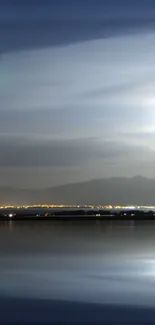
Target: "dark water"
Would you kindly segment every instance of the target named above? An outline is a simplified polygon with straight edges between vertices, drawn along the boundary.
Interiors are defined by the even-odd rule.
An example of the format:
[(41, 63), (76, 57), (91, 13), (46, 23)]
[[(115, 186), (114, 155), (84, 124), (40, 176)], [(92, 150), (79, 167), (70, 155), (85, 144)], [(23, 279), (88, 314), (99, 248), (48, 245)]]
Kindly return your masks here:
[[(130, 320), (137, 319), (150, 321), (155, 319), (154, 307), (155, 303), (155, 222), (144, 222), (115, 221), (111, 222), (99, 221), (79, 222), (23, 221), (13, 221), (0, 222), (0, 295), (1, 299), (0, 308), (0, 324), (10, 321), (25, 322), (42, 320), (63, 321), (93, 321), (93, 317), (98, 320), (114, 321), (112, 314), (121, 321)], [(132, 310), (133, 319), (129, 319)], [(74, 310), (79, 310), (77, 316)], [(142, 313), (146, 315), (141, 319)], [(113, 313), (108, 311), (113, 308)]]

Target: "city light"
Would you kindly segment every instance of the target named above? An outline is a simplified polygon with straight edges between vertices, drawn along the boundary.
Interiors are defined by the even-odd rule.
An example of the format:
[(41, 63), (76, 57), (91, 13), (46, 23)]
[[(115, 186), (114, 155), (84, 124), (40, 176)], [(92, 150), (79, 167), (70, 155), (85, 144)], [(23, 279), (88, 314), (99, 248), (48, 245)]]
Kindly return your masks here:
[[(43, 204), (25, 205), (5, 205), (5, 204), (0, 206), (0, 210), (3, 209), (29, 209), (33, 208), (52, 209), (54, 208), (59, 209), (71, 208), (78, 209), (85, 208), (91, 209), (95, 209), (114, 210), (141, 210), (155, 210), (155, 205), (147, 206), (144, 205), (140, 206), (139, 205), (137, 206), (127, 205), (129, 206), (118, 205), (114, 206), (110, 205), (92, 205), (94, 204), (86, 205), (78, 205), (80, 204), (74, 205), (76, 204), (72, 205), (66, 204), (68, 205), (62, 204)], [(11, 213), (10, 216), (11, 218)]]

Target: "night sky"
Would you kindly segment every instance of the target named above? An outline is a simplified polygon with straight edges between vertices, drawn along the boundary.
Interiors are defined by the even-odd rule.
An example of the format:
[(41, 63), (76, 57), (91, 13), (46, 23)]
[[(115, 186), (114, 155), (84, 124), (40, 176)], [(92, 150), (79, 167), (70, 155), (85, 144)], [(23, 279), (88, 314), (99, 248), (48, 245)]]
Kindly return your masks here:
[(155, 177), (155, 36), (155, 1), (145, 0), (42, 0), (0, 0), (0, 179), (1, 185), (30, 188), (35, 187), (45, 187), (97, 178), (116, 176), (133, 176), (139, 174), (148, 177)]

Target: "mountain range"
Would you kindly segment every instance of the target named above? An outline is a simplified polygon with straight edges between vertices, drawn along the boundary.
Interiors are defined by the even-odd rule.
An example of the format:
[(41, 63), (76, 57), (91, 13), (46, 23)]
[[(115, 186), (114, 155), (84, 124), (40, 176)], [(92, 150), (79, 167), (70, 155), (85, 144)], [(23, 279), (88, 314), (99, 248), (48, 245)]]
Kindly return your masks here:
[(93, 204), (95, 205), (100, 204), (107, 205), (105, 204), (118, 205), (155, 205), (155, 179), (151, 179), (140, 176), (136, 176), (132, 178), (122, 177), (95, 179), (90, 181), (79, 183), (69, 184), (43, 189), (25, 189), (27, 190), (4, 187), (0, 187), (0, 204), (16, 205), (20, 204), (38, 204), (42, 203), (53, 204)]

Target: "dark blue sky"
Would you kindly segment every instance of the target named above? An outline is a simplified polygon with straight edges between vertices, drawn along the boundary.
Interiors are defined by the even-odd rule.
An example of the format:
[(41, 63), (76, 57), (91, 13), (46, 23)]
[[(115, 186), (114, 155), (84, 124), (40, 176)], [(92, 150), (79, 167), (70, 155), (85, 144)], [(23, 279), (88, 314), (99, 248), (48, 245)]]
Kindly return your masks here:
[(134, 32), (151, 28), (155, 26), (155, 5), (154, 1), (140, 0), (126, 0), (122, 1), (114, 0), (109, 1), (91, 0), (79, 1), (73, 0), (61, 0), (55, 1), (51, 0), (39, 1), (35, 0), (29, 1), (24, 0), (20, 1), (1, 1), (0, 8), (0, 37), (1, 41), (0, 48), (1, 52), (24, 48), (44, 47), (48, 46), (70, 44), (74, 42), (106, 37), (129, 32)]
[(58, 184), (108, 176), (132, 176), (140, 173), (145, 176), (155, 176), (154, 167), (155, 154), (154, 141), (154, 121), (155, 115), (154, 110), (155, 98), (154, 94), (155, 78), (155, 1), (143, 0), (134, 1), (130, 0), (124, 1), (76, 0), (17, 0), (1, 0), (0, 5), (0, 96), (1, 100), (0, 115), (0, 148), (1, 152), (0, 165), (0, 176), (2, 184), (30, 187), (35, 186), (45, 187)]

